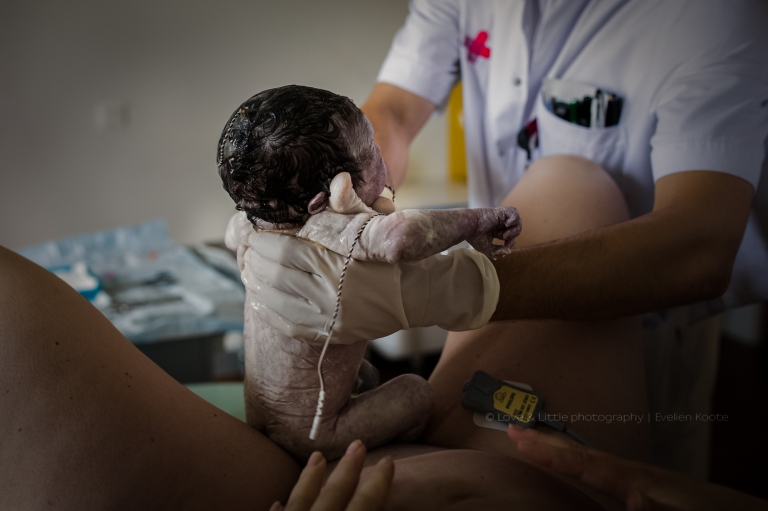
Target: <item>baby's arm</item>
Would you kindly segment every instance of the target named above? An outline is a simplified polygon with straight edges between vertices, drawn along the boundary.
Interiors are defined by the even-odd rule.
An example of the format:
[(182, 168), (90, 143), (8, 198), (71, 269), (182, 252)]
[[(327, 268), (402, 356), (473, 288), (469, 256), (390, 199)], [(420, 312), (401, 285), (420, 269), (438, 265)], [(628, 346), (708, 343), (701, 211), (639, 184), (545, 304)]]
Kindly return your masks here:
[[(443, 251), (465, 240), (479, 251), (492, 258), (508, 254), (521, 230), (520, 218), (514, 207), (495, 208), (428, 210), (403, 210), (384, 216), (371, 217), (370, 213), (362, 213), (352, 217), (327, 211), (313, 216), (302, 229), (298, 236), (315, 241), (339, 253), (346, 255), (362, 225), (370, 218), (352, 254), (354, 259), (381, 261), (391, 263), (420, 260)], [(497, 245), (492, 242), (494, 238), (500, 240)]]
[[(366, 228), (353, 255), (357, 259), (372, 259), (391, 263), (420, 260), (443, 251), (463, 241), (467, 240), (477, 250), (490, 257), (498, 257), (508, 254), (520, 230), (519, 216), (515, 207), (499, 208), (429, 210), (405, 210), (374, 218)], [(499, 245), (493, 245), (493, 238), (500, 239)]]
[(429, 210), (407, 210), (395, 212), (393, 203), (381, 197), (372, 205), (374, 209), (388, 215), (372, 217), (376, 212), (362, 202), (356, 194), (350, 175), (346, 173), (339, 173), (331, 182), (329, 207), (326, 211), (312, 216), (296, 235), (317, 242), (334, 251), (344, 255), (348, 253), (363, 226), (366, 225), (351, 256), (358, 260), (380, 261), (390, 263), (417, 261), (441, 252), (467, 239), (475, 249), (489, 257), (494, 258), (508, 254), (521, 230), (520, 218), (514, 207), (492, 208)]

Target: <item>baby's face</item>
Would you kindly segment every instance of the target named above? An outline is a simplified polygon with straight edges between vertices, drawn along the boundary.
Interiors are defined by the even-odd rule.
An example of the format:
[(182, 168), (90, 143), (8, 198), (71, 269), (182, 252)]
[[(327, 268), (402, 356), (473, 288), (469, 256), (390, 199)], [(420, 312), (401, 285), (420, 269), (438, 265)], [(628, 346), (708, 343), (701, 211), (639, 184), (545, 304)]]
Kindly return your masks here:
[(363, 182), (355, 187), (355, 191), (360, 199), (368, 206), (370, 207), (373, 203), (381, 194), (385, 188), (387, 172), (378, 144), (373, 140), (373, 130), (371, 126), (370, 133), (370, 142), (373, 146), (375, 155), (371, 163), (368, 167), (362, 169), (361, 175)]

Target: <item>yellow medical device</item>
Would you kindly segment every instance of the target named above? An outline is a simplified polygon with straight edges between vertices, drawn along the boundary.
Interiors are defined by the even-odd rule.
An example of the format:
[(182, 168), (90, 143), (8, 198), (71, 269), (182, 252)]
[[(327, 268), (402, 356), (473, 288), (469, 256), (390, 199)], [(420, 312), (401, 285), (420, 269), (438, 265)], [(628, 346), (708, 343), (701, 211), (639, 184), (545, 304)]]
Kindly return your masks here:
[(534, 427), (540, 422), (558, 431), (564, 432), (585, 445), (595, 447), (592, 443), (573, 430), (566, 423), (543, 411), (544, 400), (538, 395), (531, 391), (508, 382), (496, 379), (483, 371), (477, 370), (471, 380), (465, 383), (463, 390), (462, 407), (468, 410), (485, 414), (486, 418), (510, 424), (515, 424), (526, 429)]
[(448, 176), (451, 182), (463, 183), (467, 181), (467, 167), (465, 141), (465, 135), (463, 123), (463, 114), (462, 85), (460, 81), (454, 88), (451, 94), (446, 108), (447, 130), (448, 168)]

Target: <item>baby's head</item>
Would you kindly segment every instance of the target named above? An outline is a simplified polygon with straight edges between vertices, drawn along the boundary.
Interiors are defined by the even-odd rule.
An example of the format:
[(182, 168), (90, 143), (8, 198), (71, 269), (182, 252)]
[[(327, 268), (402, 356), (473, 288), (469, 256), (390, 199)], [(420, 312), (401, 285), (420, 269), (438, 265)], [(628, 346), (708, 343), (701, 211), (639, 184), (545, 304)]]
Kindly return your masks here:
[(237, 109), (226, 124), (218, 145), (217, 162), (223, 185), (240, 210), (245, 211), (250, 221), (255, 224), (258, 219), (271, 223), (301, 225), (312, 214), (322, 211), (328, 203), (330, 181), (341, 172), (349, 172), (357, 195), (370, 207), (385, 187), (386, 171), (378, 146), (373, 139), (373, 129), (366, 116), (347, 98), (321, 89), (292, 85), (264, 91), (250, 98)]

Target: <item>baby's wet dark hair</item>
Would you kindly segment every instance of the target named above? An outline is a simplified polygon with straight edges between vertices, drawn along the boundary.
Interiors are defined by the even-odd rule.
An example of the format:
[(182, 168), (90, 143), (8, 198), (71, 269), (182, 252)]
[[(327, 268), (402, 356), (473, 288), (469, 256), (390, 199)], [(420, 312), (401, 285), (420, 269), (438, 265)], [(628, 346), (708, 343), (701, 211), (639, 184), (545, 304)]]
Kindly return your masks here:
[(340, 172), (349, 172), (355, 187), (362, 181), (361, 170), (370, 164), (375, 156), (371, 128), (364, 115), (348, 98), (320, 89), (295, 85), (290, 85), (260, 92), (246, 101), (235, 111), (226, 124), (218, 145), (217, 159), (218, 169), (224, 188), (235, 202), (237, 210), (245, 211), (252, 224), (260, 219), (277, 224), (302, 224), (308, 212), (307, 207), (310, 200), (322, 191), (329, 192), (330, 181)]

